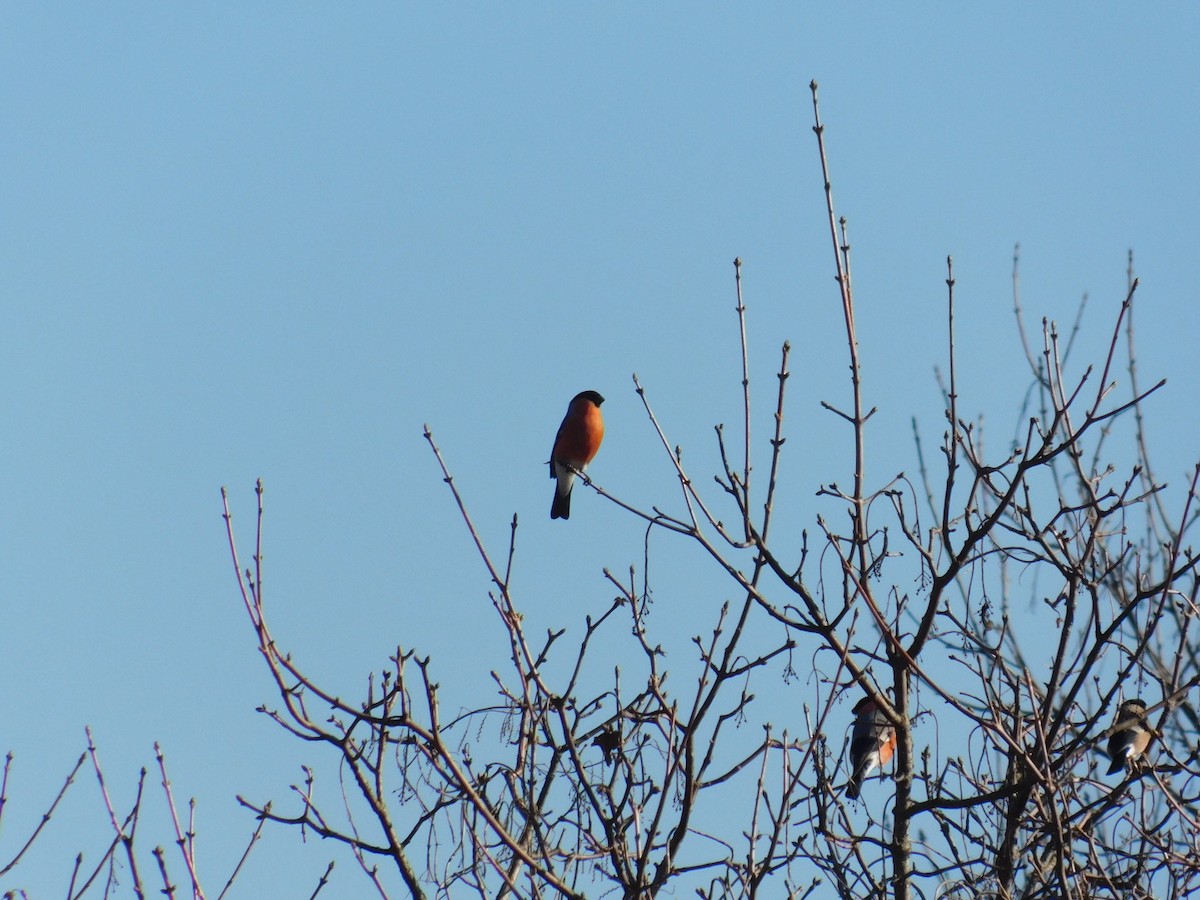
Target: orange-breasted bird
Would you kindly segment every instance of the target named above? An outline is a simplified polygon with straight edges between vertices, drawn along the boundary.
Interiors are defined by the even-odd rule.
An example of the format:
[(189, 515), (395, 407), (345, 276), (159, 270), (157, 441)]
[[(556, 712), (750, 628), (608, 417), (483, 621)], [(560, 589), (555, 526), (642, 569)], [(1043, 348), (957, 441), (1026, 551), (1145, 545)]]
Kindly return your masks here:
[(577, 394), (572, 400), (555, 438), (550, 461), (550, 477), (557, 480), (551, 511), (551, 519), (568, 519), (570, 514), (570, 497), (576, 473), (571, 469), (582, 471), (597, 453), (604, 435), (604, 423), (599, 407), (605, 399), (593, 389)]
[(856, 717), (854, 722), (850, 750), (851, 777), (846, 788), (846, 795), (852, 799), (857, 799), (864, 779), (872, 769), (886, 765), (893, 757), (896, 746), (896, 731), (870, 697), (863, 697), (853, 708)]
[(1110, 736), (1107, 748), (1111, 761), (1107, 774), (1112, 775), (1124, 768), (1132, 768), (1134, 762), (1144, 754), (1150, 742), (1153, 732), (1146, 722), (1147, 706), (1141, 699), (1131, 699), (1123, 702), (1118, 709), (1114, 725), (1117, 730)]

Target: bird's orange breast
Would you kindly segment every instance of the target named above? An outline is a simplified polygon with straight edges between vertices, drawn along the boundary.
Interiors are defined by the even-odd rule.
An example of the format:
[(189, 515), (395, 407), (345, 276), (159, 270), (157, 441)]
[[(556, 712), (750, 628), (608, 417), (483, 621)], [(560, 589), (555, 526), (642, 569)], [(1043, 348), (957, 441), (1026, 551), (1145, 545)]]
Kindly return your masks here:
[(588, 400), (579, 400), (572, 408), (560, 434), (554, 450), (555, 459), (579, 467), (587, 464), (596, 454), (604, 437), (604, 423), (600, 408)]

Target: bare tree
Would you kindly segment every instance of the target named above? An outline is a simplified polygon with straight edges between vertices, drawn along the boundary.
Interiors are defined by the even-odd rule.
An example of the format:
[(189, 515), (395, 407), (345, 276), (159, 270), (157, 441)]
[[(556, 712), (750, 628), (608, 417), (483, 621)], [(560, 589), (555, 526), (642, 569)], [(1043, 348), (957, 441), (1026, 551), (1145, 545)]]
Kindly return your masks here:
[[(743, 421), (715, 432), (721, 465), (710, 488), (687, 468), (634, 375), (650, 432), (674, 472), (671, 499), (642, 510), (579, 472), (581, 480), (645, 530), (648, 560), (652, 535), (697, 550), (730, 601), (696, 617), (688, 656), (663, 650), (676, 626), (653, 616), (646, 570), (604, 574), (612, 600), (535, 635), (512, 584), (518, 520), (502, 557), (486, 547), (429, 427), (424, 434), (478, 553), (508, 658), (472, 696), (443, 698), (436, 659), (401, 646), (350, 701), (319, 682), (272, 636), (262, 578), (264, 493), (259, 482), (255, 548), (244, 566), (226, 493), (222, 492), (230, 549), (248, 619), (278, 699), (264, 710), (284, 731), (313, 746), (314, 760), (285, 803), (238, 798), (259, 819), (246, 854), (271, 822), (343, 844), (379, 896), (620, 897), (636, 900), (687, 891), (709, 899), (764, 896), (1069, 898), (1190, 896), (1200, 885), (1196, 804), (1200, 798), (1198, 560), (1190, 542), (1197, 522), (1198, 465), (1183, 490), (1167, 491), (1151, 464), (1145, 425), (1161, 382), (1143, 387), (1135, 354), (1133, 260), (1101, 358), (1081, 367), (1073, 362), (1084, 309), (1065, 336), (1051, 320), (1030, 327), (1020, 300), (1018, 254), (1013, 265), (1014, 314), (1029, 373), (1015, 434), (986, 447), (982, 417), (960, 393), (953, 263), (946, 260), (946, 353), (938, 375), (944, 415), (935, 453), (915, 420), (916, 473), (874, 481), (867, 460), (896, 458), (872, 439), (869, 388), (862, 376), (847, 224), (837, 215), (815, 82), (812, 109), (850, 373), (848, 397), (820, 405), (845, 428), (845, 440), (810, 484), (816, 511), (798, 542), (780, 527), (786, 449), (790, 346), (782, 344), (767, 441), (756, 444), (741, 261), (734, 261)], [(155, 751), (177, 851), (142, 850), (143, 769), (130, 811), (113, 803), (90, 731), (87, 748), (32, 833), (0, 859), (0, 877), (17, 868), (90, 758), (111, 832), (95, 862), (76, 857), (66, 896), (205, 896), (194, 853), (194, 811), (181, 820), (161, 751)], [(0, 817), (6, 808), (11, 755), (0, 782)], [(617, 667), (595, 649), (624, 643)], [(322, 777), (332, 766), (338, 773), (332, 798)], [(245, 855), (220, 894), (230, 894)], [(329, 883), (330, 863), (311, 896)]]
[[(346, 844), (381, 897), (400, 883), (411, 896), (650, 897), (686, 889), (705, 897), (897, 896), (1094, 897), (1183, 896), (1197, 886), (1198, 713), (1197, 558), (1187, 541), (1196, 521), (1197, 467), (1185, 491), (1167, 494), (1150, 464), (1144, 422), (1160, 383), (1141, 388), (1134, 352), (1132, 269), (1104, 357), (1071, 375), (1078, 319), (1065, 339), (1053, 321), (1031, 330), (1021, 308), (1015, 257), (1013, 297), (1030, 383), (1018, 432), (997, 451), (985, 447), (982, 421), (965, 413), (957, 378), (953, 265), (947, 260), (947, 350), (941, 383), (945, 420), (935, 455), (914, 423), (920, 471), (875, 484), (868, 476), (872, 413), (861, 373), (847, 223), (836, 214), (815, 82), (813, 112), (851, 377), (848, 401), (821, 405), (846, 426), (849, 474), (813, 486), (821, 508), (799, 548), (772, 535), (785, 448), (789, 345), (782, 346), (765, 478), (754, 473), (750, 371), (740, 260), (734, 270), (742, 354), (743, 422), (733, 441), (717, 426), (721, 465), (711, 493), (685, 467), (636, 376), (633, 384), (677, 482), (683, 512), (638, 508), (580, 473), (581, 479), (647, 529), (697, 547), (734, 594), (694, 636), (692, 661), (667, 663), (644, 583), (606, 573), (615, 599), (585, 615), (577, 639), (562, 626), (539, 638), (528, 632), (511, 579), (518, 522), (502, 558), (485, 547), (430, 429), (424, 432), (490, 580), (490, 601), (511, 652), (495, 673), (496, 702), (442, 698), (435, 659), (401, 646), (353, 702), (319, 685), (275, 640), (268, 625), (261, 580), (263, 491), (258, 485), (258, 539), (250, 567), (242, 566), (226, 497), (230, 544), (247, 614), (279, 697), (267, 712), (281, 727), (339, 760), (344, 782), (334, 809), (318, 796), (312, 771), (287, 810), (243, 799), (260, 819), (297, 827)], [(1120, 701), (1135, 697), (1148, 707), (1151, 748), (1110, 777), (1100, 771)], [(797, 678), (809, 699), (779, 729), (759, 696)], [(847, 754), (874, 748), (883, 770), (867, 771), (861, 801), (846, 796)], [(607, 670), (590, 656), (600, 634), (629, 642), (620, 669)], [(851, 707), (871, 710), (862, 747), (847, 748)]]

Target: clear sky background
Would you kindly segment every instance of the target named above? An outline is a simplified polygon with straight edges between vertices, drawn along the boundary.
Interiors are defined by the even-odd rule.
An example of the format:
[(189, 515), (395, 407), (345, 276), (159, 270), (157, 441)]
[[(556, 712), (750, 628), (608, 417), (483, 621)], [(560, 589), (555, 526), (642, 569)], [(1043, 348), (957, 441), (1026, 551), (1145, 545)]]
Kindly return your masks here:
[[(237, 592), (220, 515), (219, 487), (228, 485), (243, 540), (252, 536), (255, 477), (267, 484), (267, 601), (277, 635), (313, 674), (353, 697), (398, 643), (433, 654), (452, 706), (491, 697), (487, 671), (506, 660), (477, 558), (421, 433), (429, 422), (489, 547), (499, 554), (518, 513), (517, 597), (540, 627), (571, 625), (612, 596), (600, 573), (642, 561), (642, 529), (612, 504), (578, 490), (570, 523), (549, 522), (548, 447), (570, 396), (589, 387), (605, 394), (608, 435), (592, 474), (630, 502), (681, 511), (671, 471), (631, 387), (635, 372), (701, 482), (714, 470), (713, 424), (739, 422), (740, 394), (732, 258), (742, 256), (760, 437), (768, 430), (780, 343), (793, 341), (785, 527), (812, 525), (817, 485), (850, 478), (848, 435), (818, 402), (847, 402), (846, 356), (806, 85), (819, 80), (838, 212), (849, 217), (868, 403), (879, 406), (869, 473), (875, 487), (914, 465), (911, 416), (934, 438), (942, 431), (933, 367), (944, 359), (945, 256), (955, 256), (964, 409), (986, 411), (998, 446), (1011, 434), (1027, 380), (1011, 310), (1012, 246), (1021, 242), (1023, 302), (1035, 326), (1043, 314), (1069, 322), (1083, 293), (1091, 297), (1079, 359), (1104, 347), (1135, 250), (1143, 378), (1170, 380), (1150, 409), (1159, 473), (1176, 488), (1200, 452), (1196, 423), (1200, 202), (1200, 13), (1193, 4), (819, 5), (783, 4), (6, 4), (0, 7), (0, 523), (0, 750), (16, 754), (0, 836), (0, 860), (16, 851), (94, 730), (115, 798), (124, 807), (160, 740), (180, 798), (198, 797), (202, 872), (218, 891), (254, 825), (233, 796), (284, 800), (302, 762), (330, 763), (253, 711), (273, 697)], [(93, 777), (78, 782), (27, 865), (0, 887), (58, 897), (77, 850), (94, 861), (110, 837)], [(275, 828), (251, 858), (240, 896), (308, 896), (335, 848)], [(707, 622), (731, 587), (659, 537), (658, 621)], [(341, 857), (328, 897), (366, 896), (367, 882)], [(803, 700), (804, 683), (778, 684), (785, 702)]]

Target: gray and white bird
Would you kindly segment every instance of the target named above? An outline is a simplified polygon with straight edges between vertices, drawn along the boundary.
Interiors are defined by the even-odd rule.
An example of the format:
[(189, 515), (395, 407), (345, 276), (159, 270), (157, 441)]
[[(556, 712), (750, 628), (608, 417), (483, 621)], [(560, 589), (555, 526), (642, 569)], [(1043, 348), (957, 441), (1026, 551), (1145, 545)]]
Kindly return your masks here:
[(1123, 769), (1130, 769), (1138, 759), (1144, 755), (1154, 733), (1146, 722), (1147, 714), (1147, 704), (1140, 699), (1131, 699), (1123, 702), (1118, 709), (1114, 725), (1115, 730), (1109, 738), (1107, 749), (1111, 762), (1107, 774), (1112, 775)]

